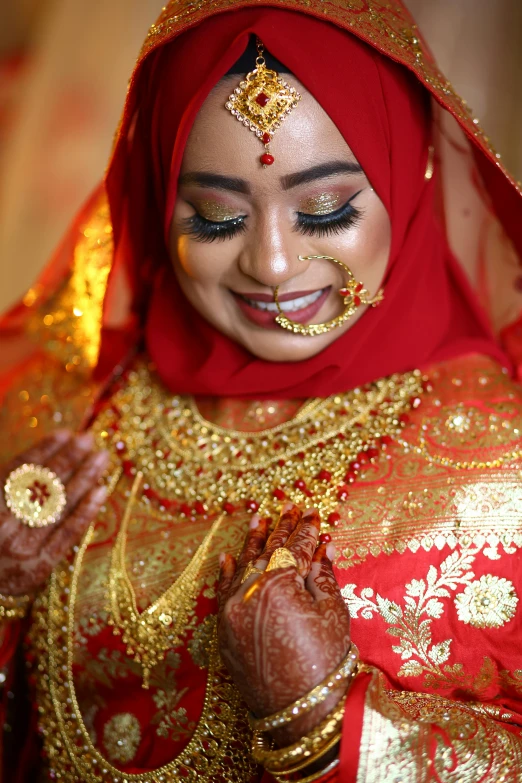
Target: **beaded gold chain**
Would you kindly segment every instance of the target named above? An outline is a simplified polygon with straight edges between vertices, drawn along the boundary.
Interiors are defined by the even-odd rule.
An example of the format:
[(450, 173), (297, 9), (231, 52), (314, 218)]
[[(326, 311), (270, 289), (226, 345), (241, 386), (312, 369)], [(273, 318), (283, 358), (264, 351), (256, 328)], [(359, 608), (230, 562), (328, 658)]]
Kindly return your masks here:
[[(75, 610), (79, 578), (85, 553), (93, 537), (95, 525), (91, 525), (76, 555), (74, 566), (57, 567), (51, 578), (48, 596), (35, 614), (35, 646), (47, 660), (48, 676), (40, 679), (40, 726), (49, 763), (49, 774), (53, 779), (79, 781), (86, 783), (174, 783), (181, 780), (191, 783), (213, 783), (218, 780), (228, 783), (251, 780), (255, 774), (256, 766), (250, 755), (250, 731), (240, 695), (220, 661), (215, 633), (212, 639), (206, 690), (201, 717), (189, 742), (177, 758), (156, 770), (140, 773), (123, 773), (109, 762), (94, 745), (82, 716), (76, 693), (73, 671), (75, 623)], [(44, 639), (38, 630), (47, 627)]]
[(424, 381), (419, 371), (389, 377), (340, 395), (309, 401), (290, 421), (260, 432), (243, 432), (222, 428), (203, 418), (192, 399), (179, 396), (169, 397), (144, 366), (129, 374), (127, 384), (112, 400), (111, 409), (117, 419), (104, 418), (105, 437), (112, 439), (112, 447), (122, 460), (124, 470), (130, 477), (141, 471), (145, 476), (144, 495), (161, 506), (188, 517), (243, 511), (276, 516), (282, 501), (318, 507), (326, 527), (338, 523), (337, 505), (348, 498), (350, 485), (360, 471), (377, 457), (380, 451), (395, 439), (409, 420), (408, 411), (420, 404)]
[(116, 636), (122, 634), (122, 640), (127, 646), (127, 654), (143, 667), (143, 688), (148, 688), (151, 669), (163, 659), (167, 651), (173, 649), (181, 643), (190, 612), (195, 606), (201, 586), (198, 578), (201, 567), (208, 553), (209, 547), (221, 523), (223, 515), (216, 520), (184, 570), (169, 588), (155, 601), (142, 612), (138, 611), (135, 592), (125, 565), (126, 543), (129, 519), (135, 501), (141, 487), (142, 475), (138, 474), (134, 482), (112, 553), (108, 584), (108, 602), (109, 622)]

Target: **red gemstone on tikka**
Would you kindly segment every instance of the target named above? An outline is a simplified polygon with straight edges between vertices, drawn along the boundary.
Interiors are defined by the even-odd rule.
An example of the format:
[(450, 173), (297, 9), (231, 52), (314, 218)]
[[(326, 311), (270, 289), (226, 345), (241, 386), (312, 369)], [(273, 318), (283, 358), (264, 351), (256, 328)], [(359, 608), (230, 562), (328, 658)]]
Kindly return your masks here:
[(271, 139), (270, 135), (268, 133), (264, 133), (262, 137), (262, 141), (264, 145), (266, 145), (270, 143)]
[(247, 509), (253, 512), (257, 512), (259, 508), (259, 503), (252, 499), (246, 502), (246, 505)]
[(261, 157), (260, 160), (263, 165), (268, 166), (273, 164), (275, 159), (272, 155), (268, 153), (264, 153)]
[(256, 103), (261, 107), (265, 107), (268, 103), (270, 99), (269, 98), (265, 93), (261, 92), (262, 93), (259, 93), (255, 99)]
[(332, 475), (328, 470), (323, 469), (319, 472), (318, 477), (319, 480), (326, 481), (328, 482), (331, 481)]
[(327, 544), (331, 542), (332, 539), (330, 534), (326, 533), (322, 533), (319, 537), (319, 543), (323, 544)]
[(297, 489), (302, 490), (306, 489), (306, 484), (304, 480), (302, 479), (297, 479), (294, 483), (294, 487)]
[(226, 501), (223, 505), (223, 510), (228, 514), (233, 514), (235, 511), (235, 506), (231, 503)]
[(273, 490), (273, 495), (276, 499), (281, 500), (285, 500), (286, 496), (285, 492), (281, 489), (277, 488)]
[(207, 512), (203, 503), (199, 501), (196, 501), (194, 505), (194, 509), (196, 513), (196, 514), (201, 515), (205, 514)]
[(336, 512), (331, 512), (327, 518), (328, 523), (333, 526), (336, 526), (339, 522), (341, 518), (340, 514)]

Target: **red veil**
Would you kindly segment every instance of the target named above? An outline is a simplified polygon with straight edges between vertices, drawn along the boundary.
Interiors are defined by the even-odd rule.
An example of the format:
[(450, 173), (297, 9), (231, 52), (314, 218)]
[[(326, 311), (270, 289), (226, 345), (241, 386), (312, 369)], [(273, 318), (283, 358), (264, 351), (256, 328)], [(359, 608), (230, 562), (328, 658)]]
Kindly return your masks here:
[[(520, 196), (465, 108), (439, 73), (406, 12), (399, 3), (366, 9), (366, 3), (341, 2), (325, 14), (323, 4), (294, 2), (215, 2), (195, 8), (184, 1), (168, 4), (159, 23), (151, 31), (134, 74), (105, 183), (86, 206), (55, 259), (26, 299), (2, 323), (14, 333), (30, 312), (47, 312), (51, 296), (57, 294), (61, 316), (43, 321), (59, 354), (104, 376), (144, 332), (151, 353), (165, 382), (176, 392), (283, 397), (329, 394), (387, 374), (476, 350), (509, 364), (497, 341), (501, 334), (516, 363), (518, 322), (522, 301), (517, 285), (519, 267), (512, 248), (522, 249), (519, 215)], [(170, 218), (181, 157), (194, 117), (211, 88), (240, 56), (251, 32), (259, 35), (268, 47), (304, 84), (332, 117), (352, 148), (392, 217), (392, 246), (386, 278), (386, 301), (318, 356), (303, 362), (273, 364), (256, 359), (211, 327), (185, 300), (175, 283), (165, 251), (164, 230)], [(426, 183), (423, 176), (430, 142), (435, 145), (435, 177)], [(429, 111), (426, 86), (450, 112), (433, 103)], [(110, 206), (110, 221), (104, 211), (105, 192)], [(470, 150), (460, 128), (475, 142)], [(502, 214), (496, 217), (492, 207), (502, 204)], [(459, 129), (448, 113), (458, 117)]]

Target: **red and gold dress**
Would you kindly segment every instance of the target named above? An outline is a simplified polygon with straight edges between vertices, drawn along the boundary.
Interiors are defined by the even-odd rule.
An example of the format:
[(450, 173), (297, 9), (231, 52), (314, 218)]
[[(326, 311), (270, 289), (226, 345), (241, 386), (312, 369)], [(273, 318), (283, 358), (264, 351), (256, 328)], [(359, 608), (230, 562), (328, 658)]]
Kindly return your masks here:
[[(99, 444), (111, 452), (108, 502), (68, 561), (56, 568), (46, 590), (36, 600), (28, 624), (5, 624), (1, 656), (5, 719), (14, 736), (4, 742), (5, 779), (96, 783), (241, 782), (270, 780), (252, 761), (246, 709), (220, 660), (215, 639), (218, 553), (239, 551), (253, 510), (272, 516), (283, 499), (318, 504), (337, 552), (334, 570), (352, 618), (352, 634), (364, 664), (348, 696), (339, 767), (327, 780), (363, 781), (518, 781), (522, 762), (522, 710), (520, 549), (522, 545), (522, 391), (506, 370), (489, 357), (471, 353), (323, 398), (305, 400), (199, 399), (174, 394), (162, 382), (145, 351), (127, 356), (117, 335), (122, 313), (111, 314), (106, 291), (113, 260), (112, 227), (102, 190), (90, 201), (65, 241), (56, 263), (7, 320), (5, 394), (2, 412), (2, 462), (56, 426), (91, 427)], [(448, 111), (477, 145), (491, 192), (520, 198), (474, 121), (436, 69), (401, 4), (362, 1), (276, 0), (267, 4), (324, 16), (410, 68)], [(509, 283), (519, 273), (509, 265), (513, 249), (488, 211), (486, 253), (479, 277), (513, 292), (496, 324), (517, 363), (520, 295)], [(211, 12), (260, 5), (239, 0), (208, 3), (170, 2), (147, 40), (142, 58)], [(446, 131), (436, 145), (451, 177), (459, 151)], [(98, 362), (102, 335), (112, 328), (115, 361)], [(24, 713), (22, 690), (27, 683), (31, 708)], [(132, 124), (132, 109), (128, 105), (123, 124)], [(134, 334), (132, 319), (119, 331)], [(498, 271), (502, 247), (508, 262)], [(21, 334), (37, 341), (19, 343)]]

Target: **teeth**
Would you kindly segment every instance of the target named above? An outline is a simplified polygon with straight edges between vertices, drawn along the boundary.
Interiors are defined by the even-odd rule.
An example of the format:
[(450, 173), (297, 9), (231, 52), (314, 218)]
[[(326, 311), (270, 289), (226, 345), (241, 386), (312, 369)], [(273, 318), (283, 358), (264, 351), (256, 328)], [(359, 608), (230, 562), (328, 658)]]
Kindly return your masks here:
[[(322, 289), (306, 296), (296, 298), (288, 301), (280, 302), (281, 308), (284, 312), (294, 312), (303, 309), (319, 299), (326, 289)], [(263, 302), (251, 300), (246, 297), (242, 297), (249, 305), (257, 309), (278, 313), (277, 305), (273, 302)]]

